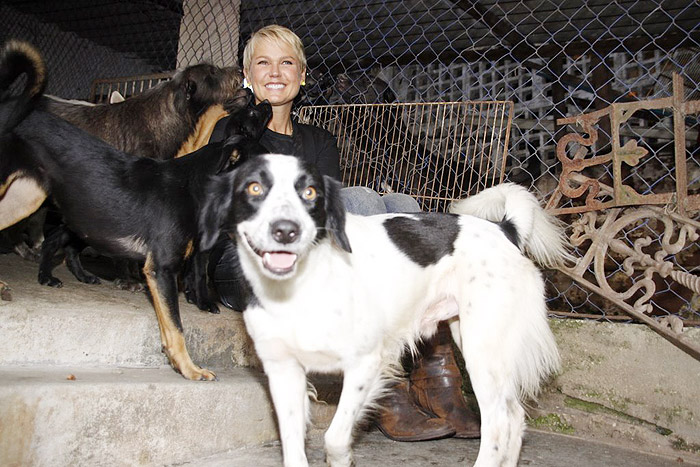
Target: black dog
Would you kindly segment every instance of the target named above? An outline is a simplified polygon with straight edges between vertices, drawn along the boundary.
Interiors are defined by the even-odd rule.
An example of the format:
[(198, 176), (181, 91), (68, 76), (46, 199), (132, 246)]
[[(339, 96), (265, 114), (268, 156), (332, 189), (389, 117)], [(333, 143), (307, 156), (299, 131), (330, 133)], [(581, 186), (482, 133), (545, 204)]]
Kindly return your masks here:
[[(99, 278), (84, 269), (81, 263), (80, 254), (88, 245), (62, 223), (48, 235), (42, 245), (41, 250), (38, 280), (41, 284), (56, 287), (62, 287), (62, 282), (51, 274), (55, 263), (55, 258), (61, 249), (65, 253), (66, 265), (70, 272), (80, 281), (84, 283), (96, 284), (100, 282)], [(251, 107), (251, 96), (247, 90), (241, 89), (235, 92), (235, 97), (227, 102), (228, 109), (233, 112), (231, 119), (236, 124), (227, 130), (226, 135), (240, 135), (245, 137), (240, 144), (254, 144), (248, 141), (252, 138), (259, 139), (271, 115), (267, 106)], [(188, 301), (195, 304), (199, 307), (217, 313), (218, 308), (210, 303), (207, 298), (208, 294), (202, 294), (205, 289), (206, 275), (195, 277), (185, 277), (185, 290)], [(117, 260), (118, 268), (117, 274), (121, 280), (125, 279), (128, 286), (130, 275), (127, 266), (135, 264), (131, 261)], [(199, 268), (190, 263), (199, 259), (194, 256), (187, 264), (186, 272), (188, 276), (196, 274)], [(239, 150), (239, 154), (249, 152), (245, 150)], [(258, 129), (261, 124), (262, 130)]]
[[(177, 276), (187, 258), (197, 254), (197, 216), (203, 202), (209, 180), (230, 167), (243, 137), (235, 135), (220, 143), (211, 144), (188, 156), (165, 161), (136, 157), (117, 150), (60, 118), (41, 110), (35, 110), (45, 84), (45, 69), (42, 58), (31, 45), (22, 42), (10, 41), (0, 57), (0, 207), (6, 202), (13, 186), (23, 183), (37, 191), (52, 195), (61, 210), (65, 224), (85, 242), (106, 254), (145, 262), (144, 273), (159, 323), (163, 348), (172, 366), (186, 378), (196, 380), (213, 380), (214, 373), (193, 363), (186, 349), (178, 305)], [(10, 91), (23, 73), (28, 76), (21, 95), (13, 96)]]
[[(176, 73), (173, 78), (119, 103), (91, 105), (44, 96), (41, 101), (41, 108), (59, 116), (110, 144), (117, 149), (133, 155), (163, 160), (170, 159), (182, 154), (181, 149), (198, 132), (201, 121), (215, 106), (223, 112), (232, 113), (246, 105), (244, 90), (240, 88), (242, 76), (238, 67), (221, 68), (203, 63), (184, 68)], [(41, 248), (39, 282), (46, 285), (60, 287), (62, 283), (49, 273), (61, 244), (65, 246), (66, 265), (77, 279), (86, 283), (100, 283), (99, 279), (75, 264), (86, 245), (62, 224), (50, 231)], [(128, 269), (133, 262), (117, 261), (117, 280), (128, 288), (133, 288), (132, 277)], [(190, 153), (204, 146), (189, 144)]]

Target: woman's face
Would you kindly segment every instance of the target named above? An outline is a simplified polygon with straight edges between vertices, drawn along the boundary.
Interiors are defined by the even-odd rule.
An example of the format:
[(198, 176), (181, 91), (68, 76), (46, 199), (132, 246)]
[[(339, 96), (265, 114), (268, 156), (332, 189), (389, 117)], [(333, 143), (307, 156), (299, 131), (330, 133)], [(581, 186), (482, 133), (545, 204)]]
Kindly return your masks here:
[(248, 81), (252, 87), (257, 103), (267, 99), (273, 106), (290, 105), (299, 92), (301, 84), (305, 76), (305, 70), (301, 69), (301, 63), (291, 47), (284, 43), (279, 43), (268, 40), (263, 40), (258, 43), (254, 51), (249, 68), (245, 74)]

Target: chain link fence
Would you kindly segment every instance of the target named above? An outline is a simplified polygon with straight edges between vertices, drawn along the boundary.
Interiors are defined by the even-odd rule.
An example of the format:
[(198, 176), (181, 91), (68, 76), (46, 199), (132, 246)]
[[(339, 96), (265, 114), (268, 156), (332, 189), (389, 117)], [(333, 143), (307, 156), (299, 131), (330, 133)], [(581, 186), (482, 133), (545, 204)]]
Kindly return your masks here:
[[(221, 65), (233, 65), (251, 32), (272, 22), (292, 28), (303, 40), (310, 61), (307, 80), (298, 106), (355, 103), (462, 101), (514, 101), (514, 111), (505, 179), (525, 185), (544, 199), (552, 193), (562, 172), (556, 153), (557, 140), (575, 128), (557, 123), (560, 118), (598, 111), (614, 103), (671, 97), (673, 72), (685, 78), (685, 101), (700, 99), (700, 2), (687, 0), (549, 1), (367, 1), (340, 0), (236, 2), (218, 0), (66, 1), (11, 0), (0, 2), (0, 40), (19, 37), (35, 41), (48, 56), (52, 93), (68, 98), (86, 98), (93, 79), (164, 72), (206, 59)], [(646, 111), (627, 121), (619, 134), (623, 142), (635, 140), (649, 151), (642, 164), (624, 168), (624, 181), (643, 194), (669, 189), (677, 177), (673, 161), (674, 134), (668, 112)], [(549, 283), (554, 308), (610, 320), (627, 319), (612, 304), (572, 282), (552, 278)], [(679, 316), (688, 324), (700, 324), (698, 293), (678, 292), (670, 282), (659, 280), (654, 313)], [(700, 194), (700, 126), (696, 114), (685, 117), (687, 193)], [(685, 273), (699, 275), (697, 242), (689, 242), (677, 255)], [(610, 124), (602, 121), (598, 141), (589, 148), (594, 155), (609, 152), (612, 137)], [(642, 221), (621, 239), (631, 244), (644, 232), (658, 234), (660, 227)], [(608, 275), (624, 276), (622, 260), (611, 258)], [(595, 176), (605, 181), (614, 175), (604, 166)], [(697, 229), (698, 212), (689, 214)]]

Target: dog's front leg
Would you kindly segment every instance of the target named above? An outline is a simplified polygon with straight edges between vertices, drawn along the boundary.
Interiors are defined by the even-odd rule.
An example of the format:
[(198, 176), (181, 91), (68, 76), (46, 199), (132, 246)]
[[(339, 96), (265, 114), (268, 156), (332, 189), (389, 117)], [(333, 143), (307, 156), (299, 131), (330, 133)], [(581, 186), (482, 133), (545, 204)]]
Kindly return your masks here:
[(184, 273), (185, 295), (188, 302), (196, 305), (200, 310), (207, 311), (216, 314), (221, 313), (218, 307), (211, 297), (209, 291), (207, 273), (208, 252), (195, 251), (190, 258), (187, 259), (187, 264)]
[(307, 391), (306, 376), (304, 370), (297, 361), (292, 359), (280, 361), (263, 360), (264, 370), (268, 377), (270, 390), (277, 416), (283, 453), (284, 467), (307, 467), (308, 463), (305, 452), (305, 438), (309, 409), (309, 402)]
[(343, 386), (338, 406), (330, 426), (325, 435), (326, 460), (331, 467), (345, 467), (353, 465), (353, 461), (351, 448), (353, 432), (355, 425), (362, 415), (365, 408), (372, 398), (376, 397), (382, 385), (380, 360), (378, 356), (371, 355), (364, 357), (351, 368), (345, 368)]
[(186, 378), (192, 380), (216, 380), (216, 375), (209, 370), (201, 368), (193, 363), (186, 348), (179, 311), (177, 283), (177, 277), (174, 268), (159, 267), (152, 254), (148, 254), (144, 268), (144, 272), (149, 290), (151, 294), (159, 325), (163, 349), (169, 359), (172, 366)]

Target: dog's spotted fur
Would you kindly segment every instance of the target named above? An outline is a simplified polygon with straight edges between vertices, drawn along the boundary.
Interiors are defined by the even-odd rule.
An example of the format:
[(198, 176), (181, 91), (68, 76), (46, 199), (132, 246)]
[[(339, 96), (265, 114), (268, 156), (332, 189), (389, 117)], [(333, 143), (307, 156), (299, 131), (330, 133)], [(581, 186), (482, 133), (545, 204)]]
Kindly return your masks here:
[[(344, 213), (338, 194), (338, 184), (292, 156), (265, 155), (212, 183), (200, 223), (205, 247), (214, 241), (221, 226), (236, 240), (241, 269), (255, 294), (243, 316), (268, 378), (280, 428), (285, 466), (307, 466), (303, 440), (309, 408), (305, 372), (344, 372), (343, 388), (337, 412), (325, 436), (326, 458), (332, 466), (351, 466), (352, 431), (361, 416), (377, 397), (406, 347), (413, 348), (417, 339), (434, 334), (438, 321), (451, 320), (451, 330), (464, 356), (482, 416), (482, 439), (477, 466), (516, 465), (524, 426), (522, 398), (536, 394), (543, 378), (558, 368), (559, 355), (547, 322), (543, 280), (537, 268), (515, 244), (520, 244), (546, 265), (560, 264), (567, 256), (560, 229), (525, 189), (511, 185), (500, 185), (457, 205), (457, 212), (468, 213), (500, 195), (502, 214), (496, 223), (468, 215), (446, 214), (394, 214), (364, 217)], [(495, 208), (482, 213), (493, 218)]]

